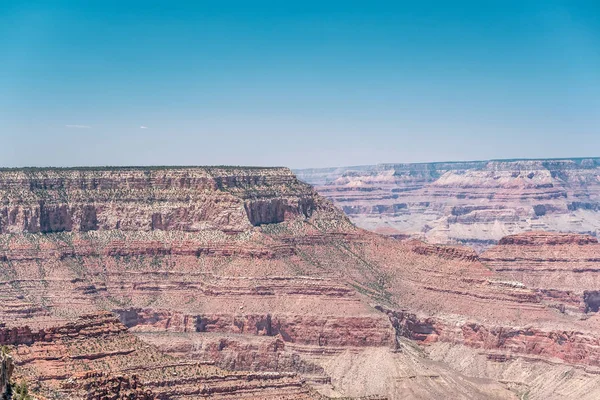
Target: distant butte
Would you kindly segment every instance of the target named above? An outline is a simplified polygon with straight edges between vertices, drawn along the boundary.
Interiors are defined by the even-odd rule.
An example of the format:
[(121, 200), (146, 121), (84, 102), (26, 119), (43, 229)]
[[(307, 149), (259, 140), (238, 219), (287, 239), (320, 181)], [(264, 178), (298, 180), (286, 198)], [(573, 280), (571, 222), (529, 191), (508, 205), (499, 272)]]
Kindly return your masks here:
[(300, 179), (315, 186), (320, 194), (329, 198), (360, 227), (388, 235), (420, 237), (435, 243), (457, 243), (466, 244), (480, 250), (498, 242), (502, 237), (520, 232), (536, 230), (590, 234), (597, 236), (600, 232), (600, 158), (574, 158), (569, 159), (505, 160), (403, 164), (385, 164), (365, 166), (295, 170)]

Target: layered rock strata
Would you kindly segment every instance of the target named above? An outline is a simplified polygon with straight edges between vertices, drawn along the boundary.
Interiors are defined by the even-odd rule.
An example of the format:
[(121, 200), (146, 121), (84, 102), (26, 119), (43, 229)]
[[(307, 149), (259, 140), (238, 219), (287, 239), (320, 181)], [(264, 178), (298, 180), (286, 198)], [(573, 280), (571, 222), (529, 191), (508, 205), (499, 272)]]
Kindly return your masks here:
[(92, 399), (105, 397), (141, 400), (152, 399), (175, 399), (216, 397), (229, 399), (246, 398), (270, 399), (275, 398), (308, 399), (314, 398), (304, 383), (292, 373), (276, 373), (264, 374), (241, 372), (232, 373), (218, 368), (209, 363), (187, 362), (162, 354), (155, 347), (142, 342), (134, 336), (110, 313), (97, 313), (83, 316), (74, 322), (35, 332), (26, 326), (20, 330), (30, 335), (0, 338), (1, 342), (10, 345), (13, 351), (18, 378), (32, 382), (34, 390), (50, 397), (63, 396)]
[[(23, 170), (0, 172), (0, 184), (8, 216), (0, 240), (0, 334), (5, 343), (15, 347), (22, 376), (30, 382), (41, 382), (39, 389), (84, 399), (88, 392), (101, 393), (108, 386), (163, 398), (317, 398), (321, 396), (373, 396), (394, 398), (515, 398), (506, 383), (463, 374), (448, 366), (431, 361), (418, 346), (437, 343), (474, 348), (545, 362), (551, 357), (582, 365), (595, 365), (594, 348), (599, 327), (597, 318), (562, 312), (548, 298), (561, 295), (552, 288), (541, 288), (508, 279), (469, 248), (428, 244), (416, 240), (400, 241), (358, 229), (335, 207), (285, 169), (193, 168), (131, 168), (125, 169)], [(115, 313), (119, 320), (98, 316), (99, 309)], [(84, 217), (84, 206), (94, 205), (95, 217)], [(578, 332), (564, 340), (560, 339), (563, 332)], [(97, 326), (85, 314), (96, 314)], [(587, 300), (592, 305), (595, 294), (590, 292)], [(82, 380), (72, 388), (69, 379)]]
[(481, 255), (482, 260), (499, 274), (508, 279), (521, 282), (530, 287), (535, 288), (546, 301), (554, 304), (561, 312), (580, 313), (597, 312), (600, 298), (597, 294), (600, 287), (600, 280), (598, 276), (600, 269), (600, 245), (595, 237), (574, 234), (537, 232), (529, 232), (503, 238), (497, 246), (491, 248)]
[(479, 249), (487, 247), (507, 235), (525, 231), (538, 230), (599, 234), (600, 229), (600, 159), (516, 160), (407, 164), (384, 164), (372, 166), (295, 170), (300, 179), (316, 186), (319, 193), (331, 199), (360, 227), (395, 236), (418, 236), (435, 243), (465, 243)]

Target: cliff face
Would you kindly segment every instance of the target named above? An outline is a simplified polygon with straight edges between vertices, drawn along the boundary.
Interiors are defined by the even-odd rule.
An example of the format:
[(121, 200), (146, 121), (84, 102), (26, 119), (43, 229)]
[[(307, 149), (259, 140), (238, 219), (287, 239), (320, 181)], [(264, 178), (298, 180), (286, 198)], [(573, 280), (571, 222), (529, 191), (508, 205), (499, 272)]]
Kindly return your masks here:
[(385, 164), (374, 166), (303, 170), (295, 171), (301, 180), (315, 185), (319, 193), (333, 200), (358, 226), (386, 234), (418, 236), (437, 243), (465, 243), (479, 248), (488, 246), (507, 235), (524, 231), (539, 230), (597, 234), (600, 229), (600, 159), (566, 159), (562, 160), (529, 160), (407, 164)]
[[(178, 332), (253, 332), (313, 343), (319, 338), (348, 342), (352, 337), (331, 327), (326, 334), (318, 330), (302, 335), (303, 317), (316, 324), (329, 323), (329, 316), (351, 315), (342, 325), (365, 320), (379, 336), (375, 343), (393, 343), (393, 331), (379, 315), (367, 308), (349, 288), (329, 280), (297, 277), (282, 260), (296, 256), (293, 246), (282, 241), (275, 241), (260, 232), (261, 226), (283, 224), (306, 231), (322, 225), (338, 231), (355, 230), (342, 214), (314, 192), (311, 187), (298, 181), (288, 169), (222, 168), (37, 169), (0, 171), (0, 182), (0, 343), (14, 348), (20, 376), (32, 384), (35, 390), (47, 395), (68, 394), (69, 398), (95, 398), (107, 393), (125, 398), (158, 399), (210, 398), (305, 399), (316, 398), (294, 371), (261, 373), (244, 371), (230, 373), (210, 365), (173, 358), (136, 339), (112, 314), (98, 314), (99, 310), (115, 311), (132, 330)], [(330, 299), (319, 313), (301, 312)]]
[(544, 232), (529, 232), (506, 237), (499, 241), (499, 245), (489, 249), (481, 255), (483, 261), (506, 279), (517, 280), (536, 290), (549, 302), (553, 304), (563, 313), (582, 313), (597, 312), (600, 297), (598, 295), (600, 263), (600, 245), (597, 239), (588, 235), (548, 233)]
[(296, 179), (289, 170), (282, 168), (260, 169), (262, 168), (187, 168), (53, 169), (11, 170), (0, 172), (0, 195), (2, 202), (0, 209), (0, 233), (38, 233), (106, 231), (110, 230), (133, 231), (185, 231), (196, 232), (214, 229), (226, 232), (241, 232), (260, 224), (280, 222), (298, 216), (309, 217), (319, 206), (318, 199), (310, 188)]
[[(596, 367), (595, 351), (600, 325), (594, 313), (560, 311), (561, 304), (572, 308), (584, 294), (509, 279), (493, 263), (492, 256), (483, 259), (469, 248), (396, 240), (358, 229), (333, 205), (285, 169), (193, 168), (128, 168), (120, 169), (22, 170), (0, 172), (0, 188), (7, 217), (0, 234), (0, 343), (12, 346), (20, 377), (32, 383), (41, 394), (85, 398), (90, 393), (104, 393), (114, 387), (139, 399), (151, 396), (162, 399), (220, 398), (297, 399), (348, 396), (435, 398), (513, 398), (526, 390), (511, 391), (501, 378), (476, 377), (455, 371), (457, 366), (432, 362), (422, 350), (440, 344), (480, 350), (491, 356), (484, 364), (492, 370), (502, 357), (526, 357), (538, 366), (554, 357), (574, 366)], [(540, 238), (506, 238), (503, 245), (541, 250), (556, 245), (594, 246), (593, 240), (559, 236)], [(599, 296), (589, 291), (586, 302), (593, 308)]]
[(17, 369), (17, 379), (31, 382), (33, 388), (55, 397), (91, 399), (109, 398), (139, 400), (193, 398), (210, 398), (216, 396), (223, 398), (292, 399), (307, 400), (313, 398), (307, 386), (294, 374), (286, 373), (265, 374), (242, 372), (230, 372), (219, 368), (210, 363), (190, 362), (163, 354), (155, 347), (141, 341), (127, 331), (111, 313), (99, 312), (83, 316), (68, 324), (51, 327), (44, 330), (34, 330), (26, 326), (19, 329), (23, 334), (0, 337), (0, 342), (14, 346)]
[(3, 398), (9, 394), (9, 388), (14, 368), (13, 361), (12, 357), (4, 352), (0, 351), (0, 398)]

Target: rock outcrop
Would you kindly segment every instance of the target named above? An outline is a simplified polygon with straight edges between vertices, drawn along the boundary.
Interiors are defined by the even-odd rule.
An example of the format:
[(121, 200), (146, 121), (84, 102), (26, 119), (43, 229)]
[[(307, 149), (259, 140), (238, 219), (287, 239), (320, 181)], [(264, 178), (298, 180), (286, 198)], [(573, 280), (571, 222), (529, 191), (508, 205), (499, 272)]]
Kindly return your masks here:
[(187, 362), (162, 354), (158, 349), (139, 340), (133, 335), (110, 313), (102, 312), (83, 316), (70, 324), (35, 331), (25, 326), (19, 331), (32, 333), (21, 344), (10, 338), (3, 338), (14, 350), (14, 356), (18, 379), (31, 382), (35, 389), (50, 397), (58, 396), (90, 399), (107, 398), (139, 400), (185, 398), (202, 398), (217, 394), (223, 398), (270, 398), (312, 399), (309, 389), (294, 373), (280, 373), (262, 374), (243, 372), (229, 372), (207, 363)]
[(358, 226), (385, 234), (426, 238), (428, 242), (445, 243), (464, 243), (479, 249), (487, 247), (507, 235), (524, 231), (539, 230), (599, 234), (600, 227), (600, 158), (585, 159), (537, 160), (517, 160), (408, 164), (384, 164), (373, 166), (299, 170), (295, 171), (301, 180), (315, 185), (320, 194), (333, 200)]
[(0, 398), (4, 399), (8, 397), (10, 388), (12, 373), (13, 375), (14, 366), (12, 357), (2, 348), (0, 351)]
[[(14, 347), (20, 376), (34, 384), (41, 393), (68, 393), (73, 398), (88, 398), (118, 391), (120, 398), (249, 398), (306, 399), (315, 397), (294, 371), (228, 372), (203, 363), (182, 361), (167, 356), (138, 340), (112, 315), (97, 310), (115, 311), (133, 331), (209, 333), (213, 331), (286, 337), (290, 341), (353, 343), (384, 345), (393, 342), (393, 331), (378, 312), (368, 308), (351, 288), (331, 279), (302, 276), (288, 266), (288, 258), (299, 259), (292, 244), (272, 239), (260, 232), (262, 225), (287, 223), (302, 229), (309, 218), (316, 233), (320, 224), (341, 232), (354, 229), (341, 213), (285, 169), (225, 168), (127, 168), (119, 169), (50, 169), (0, 171), (0, 191), (5, 209), (0, 212), (0, 343)], [(362, 322), (372, 331), (355, 332)]]
[(600, 270), (600, 245), (594, 236), (563, 233), (529, 232), (510, 236), (500, 239), (499, 245), (492, 247), (481, 255), (481, 260), (507, 279), (521, 282), (529, 287), (536, 289), (544, 301), (554, 305), (560, 312), (579, 313), (597, 312), (600, 301), (599, 293), (600, 281), (598, 274)]
[(194, 232), (216, 229), (225, 232), (240, 232), (257, 225), (280, 222), (298, 216), (309, 217), (319, 206), (318, 199), (308, 186), (299, 182), (286, 168), (248, 168), (226, 167), (188, 168), (140, 168), (40, 169), (15, 169), (0, 172), (0, 197), (4, 198), (0, 213), (0, 233), (37, 233), (107, 231), (111, 230), (130, 231), (185, 231)]
[[(487, 351), (490, 364), (502, 359), (528, 357), (538, 364), (554, 360), (591, 368), (597, 364), (595, 353), (600, 325), (593, 310), (600, 303), (592, 285), (586, 293), (509, 278), (489, 255), (478, 256), (472, 249), (384, 237), (355, 227), (337, 208), (285, 169), (199, 168), (126, 168), (120, 169), (28, 170), (0, 171), (0, 188), (6, 209), (0, 241), (0, 342), (13, 347), (18, 375), (40, 393), (78, 398), (115, 391), (127, 396), (153, 396), (162, 399), (227, 398), (301, 399), (346, 396), (398, 399), (409, 393), (414, 398), (513, 398), (524, 393), (495, 378), (474, 377), (429, 359), (423, 349), (440, 344)], [(500, 245), (544, 251), (553, 246), (596, 247), (589, 239), (527, 238)], [(586, 297), (589, 311), (578, 309)]]

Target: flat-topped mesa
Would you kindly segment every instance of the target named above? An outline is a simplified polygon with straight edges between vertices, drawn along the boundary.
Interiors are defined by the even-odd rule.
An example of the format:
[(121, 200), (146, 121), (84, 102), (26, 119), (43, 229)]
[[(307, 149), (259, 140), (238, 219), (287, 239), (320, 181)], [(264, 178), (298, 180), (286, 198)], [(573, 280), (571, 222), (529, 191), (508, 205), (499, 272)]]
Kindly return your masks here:
[(508, 234), (537, 230), (583, 233), (600, 232), (600, 158), (585, 159), (539, 160), (501, 160), (450, 163), (388, 164), (327, 169), (297, 170), (298, 178), (315, 185), (318, 192), (334, 201), (359, 227), (390, 235), (409, 235), (419, 238), (424, 237), (429, 243), (465, 243), (481, 251)]
[(242, 232), (262, 224), (277, 223), (297, 218), (310, 218), (316, 211), (335, 212), (334, 208), (308, 185), (299, 181), (288, 168), (217, 167), (125, 167), (121, 168), (25, 169), (0, 170), (0, 233), (41, 233), (106, 230), (141, 231), (161, 230), (168, 231), (192, 231), (219, 230), (225, 232)]
[(577, 245), (598, 244), (598, 239), (589, 235), (570, 233), (564, 233), (542, 232), (535, 231), (533, 232), (528, 232), (507, 236), (501, 239), (498, 243), (500, 245), (511, 245), (534, 246), (547, 245), (551, 246), (556, 245)]

